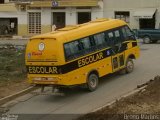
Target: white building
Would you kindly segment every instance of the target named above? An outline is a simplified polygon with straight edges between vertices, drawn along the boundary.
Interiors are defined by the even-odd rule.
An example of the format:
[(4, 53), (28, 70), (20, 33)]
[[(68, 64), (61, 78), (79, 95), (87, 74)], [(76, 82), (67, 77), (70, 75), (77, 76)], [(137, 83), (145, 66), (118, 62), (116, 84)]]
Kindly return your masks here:
[(52, 31), (53, 25), (56, 25), (57, 28), (60, 28), (69, 25), (79, 24), (100, 18), (106, 17), (107, 18), (116, 18), (124, 20), (134, 29), (145, 28), (160, 28), (160, 0), (43, 0), (0, 0), (0, 25), (1, 29), (0, 31), (0, 35), (13, 35), (28, 36), (36, 34), (44, 33)]
[(117, 18), (124, 20), (129, 24), (131, 28), (135, 29), (150, 28), (160, 28), (160, 0), (103, 0), (104, 2), (104, 17)]
[[(36, 34), (49, 32), (52, 30), (52, 26), (55, 25), (58, 29), (67, 25), (71, 25), (83, 23), (92, 20), (103, 17), (103, 1), (101, 0), (47, 0), (43, 1), (33, 0), (29, 1), (25, 0), (18, 0), (10, 1), (6, 0), (4, 4), (0, 4), (0, 25), (7, 24), (5, 25), (9, 27), (4, 27), (4, 30), (1, 32), (4, 34), (8, 33), (11, 31), (15, 31), (11, 33), (14, 34), (18, 34), (16, 35), (26, 36)], [(9, 29), (10, 30), (5, 30), (5, 29)], [(6, 31), (5, 33), (3, 32)]]

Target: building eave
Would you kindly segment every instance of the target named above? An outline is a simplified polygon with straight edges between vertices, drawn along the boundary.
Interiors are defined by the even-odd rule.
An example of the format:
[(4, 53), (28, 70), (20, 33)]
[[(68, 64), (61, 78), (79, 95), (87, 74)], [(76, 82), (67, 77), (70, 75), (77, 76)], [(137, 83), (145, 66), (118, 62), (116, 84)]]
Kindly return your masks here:
[(0, 4), (0, 12), (17, 12), (18, 11), (16, 6), (17, 5), (13, 4), (9, 3), (11, 4)]

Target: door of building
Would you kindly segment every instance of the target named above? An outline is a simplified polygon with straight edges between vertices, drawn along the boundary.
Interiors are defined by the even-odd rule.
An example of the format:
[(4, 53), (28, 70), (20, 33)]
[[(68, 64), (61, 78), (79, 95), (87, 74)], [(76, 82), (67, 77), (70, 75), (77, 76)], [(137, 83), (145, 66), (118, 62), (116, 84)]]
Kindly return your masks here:
[(4, 0), (0, 0), (0, 4), (3, 4), (4, 2)]
[(57, 30), (58, 29), (65, 27), (66, 20), (65, 19), (65, 12), (53, 12), (53, 25), (55, 25)]
[(18, 29), (17, 31), (18, 26), (17, 28), (18, 19), (16, 18), (0, 18), (0, 35), (17, 35), (17, 34)]
[(139, 23), (140, 29), (155, 29), (155, 15), (154, 13), (153, 18), (143, 18), (139, 19)]
[(91, 21), (91, 12), (78, 12), (78, 24), (80, 24)]

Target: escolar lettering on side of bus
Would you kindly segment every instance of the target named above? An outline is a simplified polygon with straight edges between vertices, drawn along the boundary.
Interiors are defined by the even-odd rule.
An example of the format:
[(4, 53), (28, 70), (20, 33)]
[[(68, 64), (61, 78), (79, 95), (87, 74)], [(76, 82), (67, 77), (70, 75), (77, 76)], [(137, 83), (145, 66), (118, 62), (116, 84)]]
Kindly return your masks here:
[(104, 58), (103, 54), (104, 53), (100, 52), (99, 53), (86, 57), (79, 60), (78, 61), (78, 66), (79, 68), (92, 63), (100, 60)]
[(45, 67), (35, 66), (37, 67), (33, 66), (29, 66), (29, 68), (28, 69), (30, 74), (58, 74), (57, 67)]

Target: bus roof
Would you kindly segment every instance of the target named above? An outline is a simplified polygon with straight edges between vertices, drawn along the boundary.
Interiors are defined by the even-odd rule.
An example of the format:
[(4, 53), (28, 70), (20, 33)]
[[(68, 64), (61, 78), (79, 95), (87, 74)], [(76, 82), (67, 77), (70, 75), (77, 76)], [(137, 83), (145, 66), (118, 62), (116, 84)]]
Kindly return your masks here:
[(102, 18), (104, 19), (98, 19), (94, 21), (92, 21), (82, 24), (76, 25), (72, 25), (65, 27), (61, 29), (59, 29), (56, 31), (55, 31), (48, 33), (35, 36), (31, 38), (31, 40), (36, 39), (48, 39), (46, 38), (50, 39), (59, 40), (60, 36), (61, 37), (65, 38), (60, 42), (64, 42), (64, 43), (81, 38), (89, 36), (93, 34), (94, 34), (108, 30), (119, 27), (127, 24), (124, 21), (116, 19), (108, 19)]

